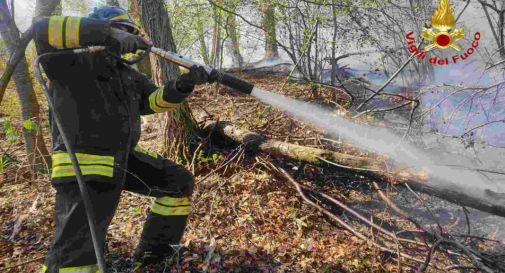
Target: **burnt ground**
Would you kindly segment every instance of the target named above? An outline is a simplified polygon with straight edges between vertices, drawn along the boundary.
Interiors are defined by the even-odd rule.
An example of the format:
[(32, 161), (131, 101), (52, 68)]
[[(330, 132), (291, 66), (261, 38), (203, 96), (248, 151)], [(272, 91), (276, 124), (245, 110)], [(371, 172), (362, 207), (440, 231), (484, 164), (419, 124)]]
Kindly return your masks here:
[[(353, 205), (373, 221), (391, 229), (415, 231), (413, 225), (397, 217), (385, 206), (362, 206), (370, 202), (380, 202), (368, 179), (358, 174), (327, 165), (311, 165), (272, 156), (264, 153), (252, 153), (234, 145), (222, 146), (207, 140), (207, 145), (189, 167), (196, 173), (196, 187), (193, 199), (193, 210), (183, 242), (187, 251), (162, 264), (153, 267), (145, 272), (410, 272), (420, 264), (380, 251), (371, 245), (371, 241), (379, 241), (383, 238), (355, 220), (345, 211), (327, 207), (369, 238), (363, 241), (302, 201), (293, 186), (271, 170), (265, 162), (273, 162), (287, 170), (299, 183)], [(0, 179), (0, 223), (1, 227), (0, 272), (38, 272), (43, 256), (51, 241), (53, 229), (54, 190), (51, 188), (48, 175), (30, 173), (20, 140), (11, 144), (3, 141), (6, 132), (0, 131), (2, 151), (11, 159)], [(324, 132), (288, 117), (281, 112), (258, 102), (253, 98), (234, 93), (221, 87), (209, 86), (197, 90), (189, 101), (194, 116), (202, 123), (206, 120), (230, 120), (238, 127), (252, 130), (270, 138), (358, 155), (368, 155), (345, 144), (325, 140)], [(107, 251), (106, 257), (112, 272), (131, 272), (131, 254), (138, 240), (145, 217), (152, 199), (124, 192), (118, 209), (108, 232)], [(346, 96), (342, 91), (323, 87), (315, 97), (308, 84), (287, 82), (283, 76), (253, 76), (241, 75), (262, 88), (330, 107), (340, 114), (345, 114), (344, 110), (335, 107), (333, 101), (345, 102)], [(141, 146), (161, 153), (164, 115), (153, 115), (144, 120)], [(424, 259), (425, 250), (409, 250), (411, 255), (419, 254), (419, 258)], [(442, 255), (434, 260), (441, 266), (446, 265), (447, 259)], [(430, 267), (427, 272), (440, 272)], [(423, 209), (423, 204), (418, 204), (419, 211)], [(397, 196), (391, 189), (390, 196)], [(20, 129), (21, 124), (14, 122)]]

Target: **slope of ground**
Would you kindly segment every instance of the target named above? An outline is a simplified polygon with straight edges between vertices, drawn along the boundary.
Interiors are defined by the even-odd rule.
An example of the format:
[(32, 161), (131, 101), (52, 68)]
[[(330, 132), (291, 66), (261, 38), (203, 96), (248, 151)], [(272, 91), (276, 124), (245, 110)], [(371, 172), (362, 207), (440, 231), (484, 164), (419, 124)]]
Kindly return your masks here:
[[(412, 263), (403, 259), (399, 262), (339, 227), (327, 218), (302, 202), (294, 188), (272, 172), (264, 162), (271, 161), (288, 169), (299, 182), (325, 192), (341, 200), (366, 201), (377, 199), (363, 177), (281, 159), (274, 159), (265, 154), (250, 154), (239, 147), (225, 148), (213, 147), (200, 156), (192, 167), (197, 173), (192, 216), (183, 242), (189, 251), (173, 259), (167, 267), (161, 265), (150, 272), (188, 272), (391, 272), (410, 271)], [(12, 163), (6, 167), (0, 181), (0, 224), (2, 228), (2, 236), (0, 246), (0, 272), (38, 272), (44, 254), (52, 238), (53, 226), (54, 190), (50, 187), (49, 176), (40, 174), (32, 176), (28, 171), (20, 142), (10, 145), (2, 141), (2, 148), (11, 159)], [(359, 153), (344, 144), (324, 140), (324, 133), (308, 125), (293, 120), (277, 110), (259, 103), (253, 99), (211, 86), (199, 88), (189, 100), (195, 116), (202, 121), (208, 119), (227, 119), (244, 128), (250, 129), (272, 138), (315, 147), (338, 150), (354, 154)], [(152, 199), (124, 192), (108, 233), (107, 258), (114, 268), (111, 272), (129, 272), (131, 264), (130, 256), (138, 240), (146, 214)], [(310, 85), (285, 82), (283, 77), (272, 77), (248, 78), (259, 86), (305, 100), (313, 100)], [(163, 115), (146, 117), (143, 127), (142, 145), (158, 152), (161, 147)], [(316, 102), (332, 107), (331, 98), (345, 99), (345, 95), (333, 89), (321, 89)], [(410, 227), (404, 223), (388, 219), (389, 210), (369, 210), (369, 214), (383, 220), (385, 224)], [(4, 132), (0, 132), (0, 138), (5, 139)], [(366, 231), (366, 227), (355, 227)]]

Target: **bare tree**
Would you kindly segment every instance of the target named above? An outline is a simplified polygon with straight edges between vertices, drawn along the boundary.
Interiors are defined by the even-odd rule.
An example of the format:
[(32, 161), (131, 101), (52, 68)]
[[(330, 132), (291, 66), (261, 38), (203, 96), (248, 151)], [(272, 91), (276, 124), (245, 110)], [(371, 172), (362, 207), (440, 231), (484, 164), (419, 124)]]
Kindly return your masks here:
[[(236, 15), (231, 13), (226, 14), (226, 29), (227, 35), (230, 39), (228, 48), (232, 58), (232, 62), (234, 66), (241, 68), (243, 65), (243, 60), (242, 56), (240, 52), (240, 35), (238, 30), (239, 26), (236, 19)], [(230, 8), (231, 10), (236, 11), (238, 4), (239, 3), (233, 2)]]
[[(490, 28), (491, 28), (497, 47), (501, 57), (505, 59), (505, 37), (504, 33), (505, 15), (505, 1), (487, 0), (479, 0), (479, 2), (483, 8)], [(492, 13), (489, 12), (492, 11)]]
[(265, 31), (265, 53), (264, 58), (265, 60), (272, 59), (277, 59), (279, 56), (277, 41), (276, 22), (277, 24), (275, 13), (276, 7), (274, 1), (269, 0), (259, 6), (263, 14), (262, 23), (261, 21), (262, 26)]
[[(35, 170), (40, 168), (45, 165), (48, 166), (50, 162), (50, 155), (44, 141), (42, 133), (42, 128), (40, 120), (40, 107), (35, 94), (33, 84), (30, 76), (26, 59), (23, 55), (18, 62), (17, 66), (13, 72), (12, 76), (16, 85), (21, 107), (23, 123), (23, 135), (25, 143), (25, 149), (30, 163)], [(22, 43), (22, 37), (20, 32), (12, 19), (6, 30), (1, 32), (1, 36), (5, 43), (9, 53), (14, 54), (19, 48)], [(42, 16), (49, 16), (55, 8), (61, 2), (58, 0), (38, 0), (36, 3), (36, 11), (34, 16), (34, 20)], [(6, 5), (5, 0), (0, 3)]]
[[(219, 68), (223, 64), (221, 63), (222, 57), (222, 41), (223, 13), (221, 9), (214, 7), (213, 10), (213, 19), (214, 23), (212, 37), (212, 39), (210, 61), (213, 66)], [(220, 4), (222, 4), (220, 0), (216, 0)]]
[[(207, 32), (205, 29), (204, 25), (204, 21), (202, 17), (203, 16), (195, 16), (194, 20), (195, 24), (196, 32), (198, 36), (197, 41), (198, 39), (198, 50), (205, 64), (211, 65), (211, 61), (205, 37)], [(195, 7), (197, 13), (200, 15), (203, 13), (202, 7), (199, 5)]]

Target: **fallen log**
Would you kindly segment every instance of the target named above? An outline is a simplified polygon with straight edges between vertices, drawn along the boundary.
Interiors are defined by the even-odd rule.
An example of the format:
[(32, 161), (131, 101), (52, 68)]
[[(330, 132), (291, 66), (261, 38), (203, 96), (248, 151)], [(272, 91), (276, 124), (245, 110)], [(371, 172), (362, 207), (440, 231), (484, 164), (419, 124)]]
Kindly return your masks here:
[(414, 190), (432, 195), (459, 205), (472, 208), (492, 214), (505, 217), (505, 193), (500, 191), (500, 187), (492, 183), (487, 187), (474, 187), (460, 183), (455, 183), (431, 176), (424, 172), (404, 167), (394, 166), (384, 158), (368, 158), (288, 143), (270, 139), (253, 132), (235, 127), (228, 121), (209, 121), (204, 126), (204, 131), (216, 133), (242, 144), (250, 151), (262, 151), (277, 156), (287, 157), (294, 160), (312, 163), (321, 163), (328, 161), (347, 169), (364, 174), (369, 177), (396, 184), (404, 183), (409, 185)]

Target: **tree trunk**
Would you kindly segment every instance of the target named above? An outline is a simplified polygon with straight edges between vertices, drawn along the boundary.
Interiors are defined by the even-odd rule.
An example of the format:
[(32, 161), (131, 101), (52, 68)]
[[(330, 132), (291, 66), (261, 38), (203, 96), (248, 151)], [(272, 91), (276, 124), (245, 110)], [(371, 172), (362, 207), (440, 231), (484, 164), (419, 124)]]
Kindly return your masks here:
[[(190, 155), (190, 144), (193, 138), (195, 132), (193, 129), (197, 128), (196, 122), (193, 117), (188, 105), (185, 101), (180, 108), (166, 115), (164, 147), (163, 155), (170, 157), (179, 162), (191, 162)], [(169, 16), (162, 0), (142, 0), (140, 3), (140, 11), (142, 23), (150, 38), (156, 46), (165, 50), (176, 51), (176, 47), (172, 35)], [(156, 84), (161, 86), (169, 81), (176, 80), (179, 74), (179, 69), (177, 66), (151, 54), (151, 65), (152, 77)]]
[[(222, 11), (218, 7), (214, 7), (214, 25), (213, 29), (212, 42), (211, 55), (210, 59), (212, 66), (219, 69), (221, 66), (221, 51), (222, 53), (221, 41), (222, 37), (221, 37), (222, 15)], [(217, 3), (221, 4), (219, 1)]]
[[(140, 11), (139, 0), (131, 0), (129, 3), (129, 13), (135, 21), (140, 21)], [(137, 66), (137, 67), (140, 72), (145, 74), (149, 77), (152, 78), (150, 58), (145, 58), (135, 65)], [(145, 32), (144, 28), (142, 30)]]
[[(43, 133), (41, 125), (40, 112), (40, 108), (33, 86), (29, 72), (28, 64), (24, 55), (18, 63), (12, 75), (16, 84), (18, 96), (20, 101), (23, 123), (23, 135), (25, 144), (25, 148), (29, 162), (33, 170), (43, 170), (49, 168), (50, 162), (50, 155), (43, 138)], [(15, 25), (11, 24), (5, 31), (1, 32), (1, 36), (5, 43), (9, 53), (12, 54), (18, 49), (21, 39), (21, 34)], [(41, 16), (47, 16), (51, 14), (54, 9), (60, 2), (59, 0), (38, 0), (36, 3), (36, 11), (33, 19), (35, 19)]]
[(265, 31), (265, 52), (264, 59), (266, 60), (279, 58), (278, 47), (276, 41), (276, 23), (275, 10), (275, 6), (271, 1), (267, 1), (270, 3), (266, 3), (260, 8), (263, 13), (262, 26)]
[(210, 58), (207, 46), (205, 39), (206, 35), (206, 30), (205, 32), (203, 21), (200, 15), (197, 15), (195, 19), (195, 25), (198, 37), (199, 47), (199, 51), (205, 64), (210, 65), (211, 65)]
[(107, 0), (106, 3), (108, 5), (120, 7), (119, 1), (117, 0)]
[(242, 68), (243, 64), (243, 59), (240, 52), (240, 36), (238, 30), (238, 26), (236, 18), (237, 17), (233, 14), (229, 14), (227, 17), (227, 32), (230, 39), (229, 46), (230, 47), (228, 47), (232, 57), (232, 63), (234, 67)]
[(73, 11), (71, 12), (76, 12), (76, 16), (86, 16), (88, 13), (89, 5), (88, 5), (90, 1), (64, 1), (63, 3), (64, 9), (69, 10)]
[(54, 12), (58, 12), (58, 8), (57, 8), (59, 5), (59, 13), (61, 16), (61, 4), (62, 4), (60, 0), (37, 0), (36, 3), (35, 13), (33, 18), (34, 20), (40, 17), (49, 16)]
[(322, 159), (333, 162), (339, 165), (348, 167), (353, 171), (359, 172), (367, 175), (373, 178), (376, 178), (396, 184), (405, 183), (414, 189), (418, 191), (430, 194), (454, 203), (490, 213), (499, 216), (505, 217), (505, 193), (496, 192), (491, 189), (472, 188), (471, 190), (464, 186), (440, 181), (435, 177), (429, 177), (426, 173), (409, 169), (392, 166), (383, 159), (361, 157), (325, 150), (297, 145), (279, 141), (267, 139), (260, 135), (250, 131), (238, 129), (228, 122), (221, 121), (219, 122), (208, 122), (204, 127), (204, 131), (217, 133), (234, 141), (245, 145), (251, 151), (258, 150), (266, 152), (276, 156), (288, 157), (293, 160), (314, 163), (323, 163)]

